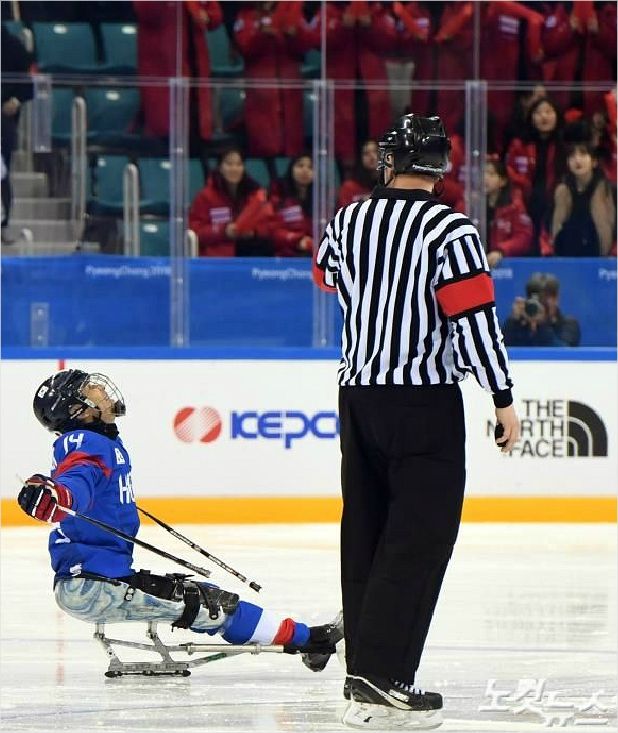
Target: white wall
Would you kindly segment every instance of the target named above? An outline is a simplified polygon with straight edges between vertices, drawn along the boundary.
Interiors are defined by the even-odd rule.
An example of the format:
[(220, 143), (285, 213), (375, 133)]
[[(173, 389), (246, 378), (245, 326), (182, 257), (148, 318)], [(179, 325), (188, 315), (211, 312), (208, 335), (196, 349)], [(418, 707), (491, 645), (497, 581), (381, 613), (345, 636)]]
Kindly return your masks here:
[[(336, 363), (327, 361), (156, 361), (67, 361), (66, 366), (106, 373), (123, 389), (129, 413), (119, 423), (124, 441), (132, 456), (134, 485), (141, 496), (240, 495), (336, 495), (339, 490), (339, 447), (335, 434), (337, 396)], [(470, 377), (464, 384), (468, 440), (468, 495), (615, 495), (618, 482), (617, 442), (618, 424), (617, 368), (614, 362), (512, 362), (517, 407), (526, 429), (525, 441), (512, 456), (502, 456), (494, 446), (491, 425), (494, 416), (491, 399)], [(3, 497), (14, 496), (19, 486), (16, 476), (49, 471), (52, 437), (36, 422), (30, 406), (37, 385), (57, 368), (57, 361), (3, 361), (0, 386), (0, 472)], [(574, 401), (586, 405), (599, 415), (608, 435), (608, 455), (601, 457), (567, 457), (568, 424), (577, 422), (571, 414)], [(590, 435), (589, 427), (580, 424), (581, 432)], [(593, 436), (598, 447), (601, 435)], [(203, 436), (214, 438), (204, 443)]]

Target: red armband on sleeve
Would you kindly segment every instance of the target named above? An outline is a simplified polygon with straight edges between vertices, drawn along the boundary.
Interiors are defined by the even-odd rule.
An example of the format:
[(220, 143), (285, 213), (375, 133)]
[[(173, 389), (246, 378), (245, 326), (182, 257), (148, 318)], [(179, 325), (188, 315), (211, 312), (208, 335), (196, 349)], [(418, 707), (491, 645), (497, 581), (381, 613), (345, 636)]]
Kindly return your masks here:
[(493, 305), (495, 301), (493, 282), (490, 275), (484, 271), (455, 281), (450, 281), (438, 286), (436, 293), (437, 299), (442, 310), (447, 317), (452, 318), (468, 312), (478, 310), (485, 306)]

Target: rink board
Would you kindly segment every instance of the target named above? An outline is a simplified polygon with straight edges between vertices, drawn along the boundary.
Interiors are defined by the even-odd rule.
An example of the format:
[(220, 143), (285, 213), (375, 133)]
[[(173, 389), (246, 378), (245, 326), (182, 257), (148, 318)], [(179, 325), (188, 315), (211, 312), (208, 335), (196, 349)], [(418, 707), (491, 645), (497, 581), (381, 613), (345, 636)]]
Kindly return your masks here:
[[(108, 373), (122, 388), (129, 412), (120, 422), (123, 439), (132, 457), (133, 486), (145, 505), (164, 514), (169, 521), (240, 522), (337, 521), (340, 510), (336, 363), (331, 360), (223, 360), (68, 360), (64, 366)], [(466, 406), (468, 475), (465, 521), (615, 521), (618, 478), (617, 445), (618, 421), (617, 367), (614, 361), (514, 361), (512, 365), (517, 409), (522, 420), (523, 438), (511, 456), (500, 455), (493, 443), (493, 411), (491, 399), (469, 378), (462, 386)], [(3, 524), (22, 523), (14, 501), (19, 477), (50, 470), (51, 438), (33, 418), (30, 406), (35, 387), (59, 366), (57, 359), (17, 360), (2, 361), (0, 428), (1, 432), (0, 467)]]

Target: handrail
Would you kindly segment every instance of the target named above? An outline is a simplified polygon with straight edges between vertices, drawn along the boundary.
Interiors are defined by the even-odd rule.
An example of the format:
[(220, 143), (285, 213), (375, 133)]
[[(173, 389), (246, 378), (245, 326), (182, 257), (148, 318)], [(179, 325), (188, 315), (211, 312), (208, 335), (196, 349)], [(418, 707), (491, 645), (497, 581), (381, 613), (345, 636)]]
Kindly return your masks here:
[(87, 130), (86, 103), (83, 97), (78, 96), (73, 99), (71, 114), (72, 123), (71, 130), (71, 219), (73, 226), (73, 232), (75, 240), (80, 241), (82, 237), (84, 228), (86, 207), (86, 183), (87, 165), (86, 144)]
[(32, 152), (47, 153), (52, 150), (52, 119), (53, 115), (52, 104), (52, 77), (48, 74), (33, 74), (31, 80), (33, 87), (33, 100), (26, 108), (30, 116), (29, 123), (31, 128), (29, 132)]
[(125, 168), (123, 174), (123, 251), (125, 256), (140, 256), (139, 206), (140, 192), (138, 168), (133, 164), (128, 164)]

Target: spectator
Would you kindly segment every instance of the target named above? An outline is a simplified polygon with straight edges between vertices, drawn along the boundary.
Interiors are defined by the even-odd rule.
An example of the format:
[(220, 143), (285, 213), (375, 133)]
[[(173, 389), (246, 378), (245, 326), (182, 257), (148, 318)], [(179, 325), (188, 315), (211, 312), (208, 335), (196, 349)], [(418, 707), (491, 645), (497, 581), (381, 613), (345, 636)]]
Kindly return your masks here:
[(542, 253), (573, 257), (586, 256), (609, 256), (614, 236), (616, 214), (611, 187), (598, 163), (592, 145), (587, 142), (578, 142), (568, 148), (567, 161), (568, 171), (563, 182), (557, 186), (554, 196), (554, 209), (551, 230), (551, 245)]
[(311, 256), (313, 249), (313, 223), (312, 219), (313, 205), (313, 182), (314, 174), (311, 156), (305, 152), (291, 160), (285, 177), (274, 185), (271, 198), (275, 213), (272, 237), (276, 256)]
[[(222, 13), (218, 2), (206, 1), (153, 1), (135, 0), (134, 7), (138, 22), (138, 76), (143, 77), (185, 77), (194, 81), (207, 80), (210, 75), (210, 62), (205, 31), (215, 29), (222, 23)], [(168, 82), (164, 81), (160, 85), (146, 84), (140, 86), (146, 135), (165, 138), (170, 134), (170, 95)], [(193, 154), (198, 154), (205, 158), (204, 146), (212, 137), (211, 92), (207, 85), (193, 86), (190, 92), (190, 130)]]
[(591, 117), (596, 113), (605, 111), (604, 91), (592, 88), (600, 83), (616, 79), (617, 8), (615, 0), (611, 2), (575, 2), (571, 18), (574, 29), (582, 37), (583, 53), (582, 81), (584, 85), (584, 111), (587, 117)]
[(394, 18), (386, 11), (382, 3), (354, 0), (350, 2), (326, 2), (324, 18), (321, 10), (314, 25), (314, 45), (319, 48), (322, 23), (326, 23), (326, 77), (336, 80), (360, 80), (364, 82), (383, 82), (384, 88), (366, 90), (362, 118), (357, 119), (355, 112), (355, 90), (351, 88), (338, 89), (335, 93), (335, 152), (347, 173), (353, 166), (357, 148), (357, 124), (367, 120), (367, 129), (360, 133), (377, 139), (391, 123), (391, 113), (387, 71), (384, 56), (396, 47), (397, 35)]
[(542, 2), (538, 4), (538, 11), (544, 15), (544, 22), (541, 37), (543, 52), (543, 59), (541, 65), (541, 74), (543, 82), (564, 84), (564, 88), (555, 90), (552, 94), (557, 104), (564, 109), (568, 108), (572, 91), (566, 86), (574, 81), (580, 55), (580, 44), (579, 39), (573, 28), (570, 10), (571, 3), (561, 2)]
[[(1, 87), (1, 135), (2, 177), (1, 197), (2, 205), (1, 240), (3, 244), (13, 244), (16, 240), (9, 230), (9, 223), (12, 200), (12, 192), (10, 178), (10, 171), (12, 155), (17, 141), (17, 131), (21, 106), (23, 102), (33, 99), (33, 88), (31, 82), (7, 82), (3, 80)], [(20, 40), (2, 25), (1, 38), (2, 42), (1, 53), (1, 70), (3, 74), (24, 74), (29, 71), (32, 61), (31, 56)]]
[[(473, 17), (474, 11), (473, 2), (463, 2), (457, 0), (443, 3), (443, 9), (439, 22), (438, 30), (434, 37), (437, 58), (436, 77), (440, 82), (459, 81), (463, 84), (464, 79), (473, 79), (472, 61), (473, 57)], [(440, 88), (437, 95), (437, 112), (441, 117), (447, 130), (458, 130), (464, 117), (465, 103), (464, 90)]]
[[(521, 3), (501, 0), (481, 3), (480, 77), (491, 82), (511, 82), (517, 80), (520, 63), (520, 31), (525, 30), (526, 46), (526, 55), (533, 62), (539, 61), (542, 55), (540, 39), (543, 16)], [(515, 101), (515, 93), (513, 88), (489, 89), (488, 96), (488, 108), (492, 129), (494, 148), (502, 152), (504, 148), (506, 130)]]
[(435, 76), (434, 69), (434, 49), (433, 38), (435, 30), (435, 11), (432, 7), (432, 3), (411, 1), (403, 3), (399, 2), (393, 2), (393, 11), (398, 19), (397, 28), (399, 39), (399, 51), (405, 57), (413, 60), (413, 69), (410, 81), (410, 92), (409, 110), (422, 115), (428, 115), (432, 114), (431, 104), (432, 90), (427, 88), (416, 88), (415, 81), (432, 82)]
[(314, 35), (302, 13), (304, 2), (254, 2), (251, 7), (240, 10), (235, 25), (235, 41), (245, 61), (245, 76), (249, 79), (273, 79), (273, 87), (247, 88), (245, 102), (246, 130), (249, 154), (255, 156), (299, 155), (304, 150), (303, 116), (303, 92), (301, 88), (278, 88), (278, 80), (301, 80), (300, 68), (304, 55), (314, 44)]
[(249, 256), (267, 256), (273, 254), (273, 247), (269, 237), (272, 226), (272, 207), (267, 200), (266, 191), (246, 174), (243, 156), (238, 148), (229, 148), (219, 155), (216, 168), (210, 175), (204, 188), (197, 195), (189, 212), (189, 226), (198, 236), (200, 256), (216, 257)]
[(511, 315), (502, 327), (506, 346), (578, 346), (580, 342), (580, 326), (575, 318), (563, 315), (559, 308), (559, 281), (553, 274), (534, 273), (526, 284), (526, 299), (518, 296), (513, 303)]
[(536, 99), (530, 108), (526, 128), (522, 137), (513, 138), (509, 146), (506, 158), (507, 168), (511, 181), (522, 189), (527, 209), (533, 224), (534, 231), (535, 255), (538, 247), (538, 236), (551, 208), (554, 190), (564, 171), (564, 151), (561, 138), (561, 116), (557, 107), (548, 97)]
[(485, 169), (485, 191), (487, 196), (488, 262), (491, 268), (496, 267), (504, 257), (529, 255), (532, 244), (532, 223), (527, 213), (519, 190), (511, 186), (505, 164), (496, 156), (488, 156)]
[(369, 139), (363, 143), (360, 157), (349, 178), (341, 186), (338, 193), (337, 206), (340, 208), (356, 201), (364, 201), (369, 197), (378, 180), (378, 145), (375, 139)]

